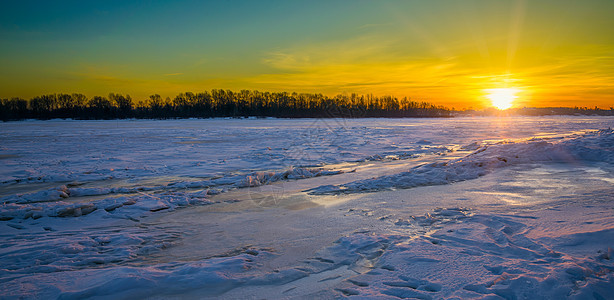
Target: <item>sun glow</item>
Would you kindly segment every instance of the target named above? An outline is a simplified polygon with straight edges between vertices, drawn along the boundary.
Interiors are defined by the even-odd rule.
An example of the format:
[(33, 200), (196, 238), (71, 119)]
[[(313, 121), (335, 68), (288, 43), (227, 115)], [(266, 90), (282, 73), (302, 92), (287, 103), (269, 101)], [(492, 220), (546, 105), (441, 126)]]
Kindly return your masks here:
[(489, 89), (485, 91), (488, 93), (487, 97), (491, 102), (493, 106), (501, 110), (509, 109), (513, 104), (514, 100), (517, 98), (516, 94), (519, 90), (512, 88), (498, 88), (496, 89)]

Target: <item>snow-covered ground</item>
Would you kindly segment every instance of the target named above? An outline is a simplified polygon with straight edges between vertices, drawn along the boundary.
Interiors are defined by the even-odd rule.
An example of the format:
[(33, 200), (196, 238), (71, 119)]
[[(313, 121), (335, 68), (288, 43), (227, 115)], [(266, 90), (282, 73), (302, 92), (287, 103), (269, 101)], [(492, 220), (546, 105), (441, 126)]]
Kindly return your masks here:
[(510, 118), (402, 119), (255, 119), (79, 121), (61, 120), (0, 123), (0, 298), (111, 298), (337, 298), (341, 297), (370, 298), (614, 299), (614, 131), (614, 117), (518, 117)]

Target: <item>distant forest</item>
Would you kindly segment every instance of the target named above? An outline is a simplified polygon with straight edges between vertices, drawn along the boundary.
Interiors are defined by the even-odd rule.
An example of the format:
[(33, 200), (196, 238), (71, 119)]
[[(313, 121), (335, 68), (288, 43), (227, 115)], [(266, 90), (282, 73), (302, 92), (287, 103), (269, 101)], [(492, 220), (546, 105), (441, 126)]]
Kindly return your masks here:
[(248, 117), (305, 118), (309, 117), (326, 118), (393, 117), (451, 117), (451, 110), (442, 106), (436, 106), (426, 102), (417, 102), (404, 98), (400, 99), (390, 96), (379, 97), (370, 95), (339, 95), (332, 97), (319, 94), (276, 92), (265, 92), (246, 90), (235, 92), (229, 90), (215, 89), (210, 92), (194, 93), (182, 93), (172, 98), (162, 98), (159, 94), (152, 95), (144, 101), (135, 102), (130, 96), (111, 93), (106, 97), (96, 96), (89, 98), (82, 94), (53, 94), (38, 96), (28, 100), (17, 98), (0, 100), (0, 119), (5, 120), (66, 118), (85, 119), (155, 118), (159, 119), (174, 118)]
[(405, 117), (446, 117), (476, 115), (480, 116), (509, 115), (614, 115), (614, 108), (605, 109), (581, 107), (567, 108), (517, 108), (501, 111), (494, 109), (487, 109), (480, 111), (458, 111), (424, 102), (418, 102), (405, 98), (400, 99), (395, 97), (351, 94), (331, 97), (320, 94), (276, 92), (265, 92), (246, 90), (235, 92), (228, 90), (215, 89), (200, 93), (182, 93), (172, 98), (163, 98), (156, 93), (143, 101), (134, 101), (130, 96), (111, 93), (108, 97), (96, 96), (89, 98), (82, 94), (50, 94), (35, 97), (29, 100), (18, 98), (0, 99), (0, 120), (45, 119), (62, 118), (85, 119), (115, 119), (132, 118), (155, 119), (184, 118), (243, 117), (315, 118)]

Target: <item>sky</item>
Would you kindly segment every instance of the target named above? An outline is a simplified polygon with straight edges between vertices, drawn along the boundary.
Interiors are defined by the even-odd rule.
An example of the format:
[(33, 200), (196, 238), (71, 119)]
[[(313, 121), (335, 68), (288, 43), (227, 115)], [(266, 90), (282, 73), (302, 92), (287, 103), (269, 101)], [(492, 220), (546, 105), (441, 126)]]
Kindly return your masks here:
[(82, 93), (90, 96), (114, 93), (130, 94), (137, 101), (155, 93), (172, 98), (180, 92), (200, 92), (212, 89), (278, 91), (320, 93), (328, 95), (351, 93), (398, 96), (456, 108), (484, 108), (489, 106), (488, 90), (507, 88), (517, 90), (514, 107), (582, 106), (610, 108), (614, 102), (614, 0), (455, 0), (363, 1), (359, 0), (295, 1), (40, 1), (0, 1), (0, 98), (21, 97), (26, 99), (46, 93)]

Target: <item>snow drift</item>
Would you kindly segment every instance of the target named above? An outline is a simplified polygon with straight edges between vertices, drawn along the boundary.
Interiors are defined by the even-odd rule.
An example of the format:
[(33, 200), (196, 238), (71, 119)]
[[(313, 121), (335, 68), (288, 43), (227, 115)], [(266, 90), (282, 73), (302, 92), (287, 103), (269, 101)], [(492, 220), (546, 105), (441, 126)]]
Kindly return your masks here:
[(614, 131), (610, 129), (604, 129), (573, 138), (556, 141), (537, 139), (519, 142), (504, 142), (484, 146), (465, 157), (445, 162), (437, 162), (418, 166), (406, 172), (392, 175), (356, 181), (346, 184), (321, 186), (308, 190), (309, 194), (317, 195), (368, 192), (432, 185), (440, 185), (478, 178), (501, 168), (523, 164), (558, 162), (574, 164), (580, 164), (584, 161), (614, 163)]

